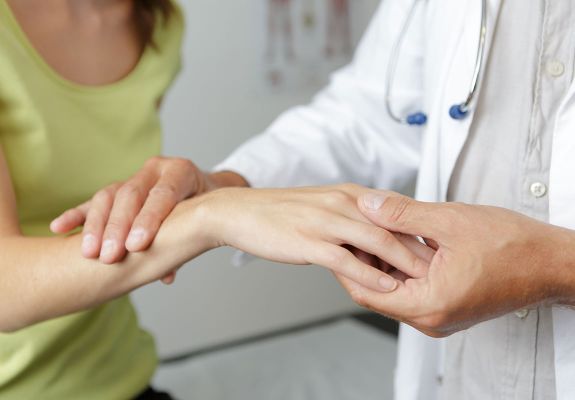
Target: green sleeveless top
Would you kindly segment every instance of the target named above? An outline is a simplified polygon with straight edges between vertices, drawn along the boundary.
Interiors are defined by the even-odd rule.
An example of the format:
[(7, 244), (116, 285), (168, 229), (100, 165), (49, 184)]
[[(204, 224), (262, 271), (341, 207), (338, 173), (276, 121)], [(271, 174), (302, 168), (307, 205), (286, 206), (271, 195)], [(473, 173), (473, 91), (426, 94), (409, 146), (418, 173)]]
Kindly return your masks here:
[[(94, 87), (75, 84), (58, 75), (42, 58), (30, 43), (4, 0), (0, 0), (0, 145), (5, 153), (17, 198), (19, 219), (23, 233), (30, 236), (50, 236), (49, 222), (63, 211), (89, 199), (96, 191), (113, 182), (126, 179), (138, 170), (148, 158), (159, 154), (161, 146), (161, 129), (156, 106), (179, 70), (183, 20), (180, 12), (166, 25), (159, 24), (154, 35), (156, 48), (148, 47), (135, 68), (128, 76), (113, 84)], [(124, 297), (94, 309), (41, 323), (11, 334), (0, 334), (0, 399), (85, 400), (126, 400), (134, 397), (148, 385), (158, 362), (152, 337), (139, 327), (137, 317), (128, 297)]]

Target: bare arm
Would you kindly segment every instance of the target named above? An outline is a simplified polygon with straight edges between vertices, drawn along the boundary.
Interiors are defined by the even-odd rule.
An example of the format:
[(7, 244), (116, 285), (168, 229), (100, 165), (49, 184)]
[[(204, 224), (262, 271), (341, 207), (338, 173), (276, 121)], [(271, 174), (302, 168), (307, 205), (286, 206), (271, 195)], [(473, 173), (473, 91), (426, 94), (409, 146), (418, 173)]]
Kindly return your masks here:
[[(195, 241), (184, 246), (176, 242), (183, 239), (176, 224), (171, 224), (164, 229), (148, 252), (129, 255), (123, 262), (110, 266), (105, 266), (96, 260), (90, 260), (83, 257), (78, 250), (81, 239), (78, 235), (65, 238), (30, 238), (22, 236), (18, 225), (14, 193), (4, 156), (0, 148), (0, 331), (13, 331), (35, 323), (96, 306), (125, 294), (136, 288), (158, 279), (178, 267), (193, 254), (201, 252), (199, 243)], [(187, 232), (191, 231), (188, 225)]]

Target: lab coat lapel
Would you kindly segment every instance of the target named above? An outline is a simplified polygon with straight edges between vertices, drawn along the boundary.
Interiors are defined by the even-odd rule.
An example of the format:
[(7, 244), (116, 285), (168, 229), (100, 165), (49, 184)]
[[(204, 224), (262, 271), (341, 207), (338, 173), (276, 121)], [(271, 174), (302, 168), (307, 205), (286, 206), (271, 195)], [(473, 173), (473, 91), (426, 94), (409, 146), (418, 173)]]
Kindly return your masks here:
[[(471, 105), (471, 109), (468, 117), (461, 120), (454, 120), (449, 116), (448, 111), (451, 106), (462, 102), (467, 95), (475, 63), (478, 41), (478, 32), (480, 24), (480, 0), (468, 0), (468, 11), (465, 18), (465, 27), (461, 36), (461, 40), (457, 42), (453, 54), (451, 65), (443, 70), (447, 71), (444, 80), (444, 92), (440, 102), (442, 109), (436, 111), (440, 119), (439, 139), (440, 143), (438, 155), (439, 181), (439, 201), (446, 200), (449, 183), (458, 158), (466, 141), (475, 116), (475, 109), (476, 101)], [(487, 26), (486, 49), (476, 100), (481, 94), (484, 73), (489, 61), (495, 28), (497, 24), (501, 2), (503, 0), (488, 0), (487, 5)]]

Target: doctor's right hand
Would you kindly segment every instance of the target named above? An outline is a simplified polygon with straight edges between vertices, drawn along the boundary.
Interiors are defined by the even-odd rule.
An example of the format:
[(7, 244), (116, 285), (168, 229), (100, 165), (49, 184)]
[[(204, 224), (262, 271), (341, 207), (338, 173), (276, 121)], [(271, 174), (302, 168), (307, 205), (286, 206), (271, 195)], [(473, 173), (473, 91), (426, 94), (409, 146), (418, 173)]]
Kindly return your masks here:
[[(203, 172), (189, 160), (177, 158), (154, 157), (146, 162), (142, 169), (127, 181), (110, 185), (96, 193), (92, 199), (63, 213), (51, 223), (51, 230), (55, 233), (67, 233), (83, 225), (82, 254), (88, 258), (99, 258), (103, 263), (110, 264), (121, 261), (127, 253), (146, 250), (152, 243), (162, 223), (176, 205), (186, 199), (223, 186), (248, 185), (239, 175), (229, 172), (210, 174)], [(169, 283), (174, 277), (170, 275), (165, 281)]]

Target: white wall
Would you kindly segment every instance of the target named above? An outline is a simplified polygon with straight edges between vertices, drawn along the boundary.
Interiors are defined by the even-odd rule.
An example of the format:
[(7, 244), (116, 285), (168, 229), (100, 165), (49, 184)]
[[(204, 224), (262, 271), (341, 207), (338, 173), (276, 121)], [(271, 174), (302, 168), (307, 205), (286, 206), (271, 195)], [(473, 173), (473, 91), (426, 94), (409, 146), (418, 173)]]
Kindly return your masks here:
[[(164, 104), (165, 154), (188, 157), (204, 168), (209, 168), (225, 157), (230, 151), (249, 137), (260, 132), (281, 112), (293, 105), (305, 103), (320, 87), (310, 87), (297, 93), (271, 94), (260, 89), (258, 37), (262, 33), (258, 0), (215, 1), (211, 0), (182, 0), (187, 18), (187, 33), (184, 51), (185, 64), (181, 75)], [(240, 269), (230, 266), (231, 249), (222, 249), (203, 256), (191, 263), (179, 273), (176, 284), (170, 287), (154, 284), (137, 292), (134, 297), (144, 326), (156, 335), (161, 356), (169, 356), (224, 342), (321, 318), (355, 309), (352, 303), (330, 274), (316, 267), (291, 267), (258, 261)], [(354, 17), (356, 36), (360, 34), (378, 3), (378, 0), (352, 0), (357, 8)]]

